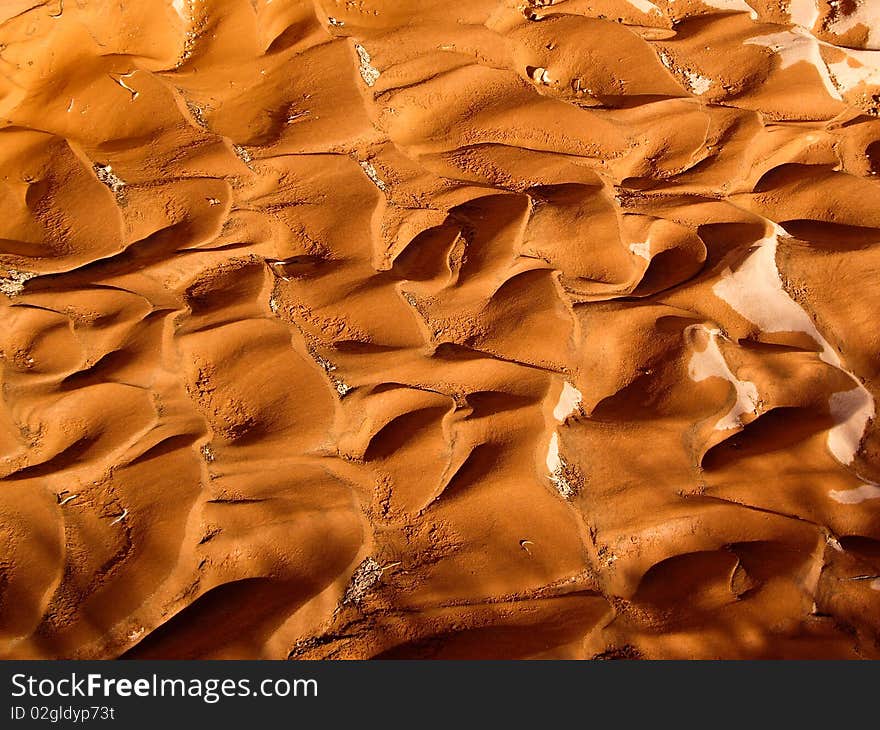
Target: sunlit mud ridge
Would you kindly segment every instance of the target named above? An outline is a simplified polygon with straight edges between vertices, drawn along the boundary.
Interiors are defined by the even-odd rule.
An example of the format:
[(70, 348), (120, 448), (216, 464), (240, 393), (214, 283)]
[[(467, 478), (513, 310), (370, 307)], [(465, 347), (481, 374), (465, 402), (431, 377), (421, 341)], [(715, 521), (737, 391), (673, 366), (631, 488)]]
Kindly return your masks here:
[(596, 0), (468, 1), (195, 0), (110, 2), (10, 0), (0, 6), (0, 159), (4, 205), (0, 249), (0, 656), (22, 658), (677, 658), (880, 657), (880, 433), (876, 421), (880, 355), (880, 5), (874, 0)]

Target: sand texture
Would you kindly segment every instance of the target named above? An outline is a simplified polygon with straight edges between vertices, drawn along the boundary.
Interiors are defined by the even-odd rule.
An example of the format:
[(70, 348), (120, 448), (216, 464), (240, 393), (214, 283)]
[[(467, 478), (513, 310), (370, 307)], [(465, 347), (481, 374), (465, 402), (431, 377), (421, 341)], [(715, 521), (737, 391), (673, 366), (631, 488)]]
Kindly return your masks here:
[(880, 326), (880, 0), (4, 0), (0, 13), (0, 658), (880, 658)]

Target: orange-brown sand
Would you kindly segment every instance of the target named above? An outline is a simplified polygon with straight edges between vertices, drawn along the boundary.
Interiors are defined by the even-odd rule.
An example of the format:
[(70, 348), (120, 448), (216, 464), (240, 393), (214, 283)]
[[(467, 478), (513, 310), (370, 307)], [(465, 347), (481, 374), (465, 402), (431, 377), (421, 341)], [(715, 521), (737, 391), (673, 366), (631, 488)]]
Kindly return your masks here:
[(847, 658), (880, 657), (880, 434), (874, 412), (880, 384), (880, 2), (876, 0), (130, 0), (7, 0), (0, 5), (0, 359), (0, 656), (7, 658)]

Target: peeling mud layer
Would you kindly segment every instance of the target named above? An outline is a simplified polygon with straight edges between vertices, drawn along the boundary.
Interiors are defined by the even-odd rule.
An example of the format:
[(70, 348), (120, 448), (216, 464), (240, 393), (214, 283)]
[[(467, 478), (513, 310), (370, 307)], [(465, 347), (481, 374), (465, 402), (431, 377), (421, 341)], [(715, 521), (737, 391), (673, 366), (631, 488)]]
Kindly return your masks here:
[(876, 0), (358, 0), (141, 0), (126, 2), (8, 0), (0, 5), (0, 167), (4, 203), (0, 226), (0, 656), (7, 658), (880, 658), (880, 435), (876, 409), (880, 369), (880, 3)]

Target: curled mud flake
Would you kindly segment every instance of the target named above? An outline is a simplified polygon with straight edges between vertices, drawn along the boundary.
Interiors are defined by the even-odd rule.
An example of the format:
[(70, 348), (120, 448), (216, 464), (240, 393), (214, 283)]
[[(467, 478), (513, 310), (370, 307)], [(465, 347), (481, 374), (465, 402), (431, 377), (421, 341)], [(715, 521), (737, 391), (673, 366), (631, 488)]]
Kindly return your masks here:
[(311, 114), (310, 110), (306, 110), (302, 111), (289, 113), (285, 121), (289, 124), (295, 123), (299, 121), (303, 121)]
[(121, 87), (129, 92), (131, 96), (131, 102), (138, 98), (139, 92), (126, 83), (127, 79), (129, 79), (138, 71), (136, 70), (123, 74), (110, 74), (111, 78)]
[(0, 268), (0, 293), (9, 297), (13, 297), (19, 295), (23, 291), (25, 283), (29, 280), (35, 278), (39, 274), (9, 268), (4, 270)]
[(119, 198), (124, 194), (126, 183), (114, 173), (111, 166), (95, 163), (93, 167), (98, 180), (105, 185)]
[(528, 74), (533, 81), (539, 84), (548, 85), (552, 82), (549, 73), (545, 67), (529, 67), (527, 70)]
[(383, 573), (383, 568), (373, 557), (367, 557), (356, 569), (344, 594), (342, 601), (343, 605), (358, 605), (363, 599), (376, 585), (381, 580)]
[(56, 494), (56, 498), (59, 506), (63, 506), (71, 502), (76, 499), (80, 495), (76, 494), (69, 494), (69, 490), (64, 490)]
[(385, 191), (387, 187), (386, 183), (380, 178), (374, 166), (368, 161), (363, 161), (359, 163), (362, 168), (368, 177), (380, 191)]
[(247, 150), (243, 145), (233, 144), (233, 150), (238, 157), (249, 167), (251, 167), (253, 162), (253, 158), (249, 150)]
[(329, 15), (327, 19), (329, 25), (335, 27), (345, 27), (345, 22)]
[(618, 556), (614, 553), (611, 550), (607, 545), (603, 545), (598, 548), (597, 554), (600, 561), (606, 568), (610, 568), (618, 560)]
[(128, 509), (124, 509), (122, 513), (117, 516), (109, 525), (115, 525), (123, 521), (127, 517), (128, 513)]
[(216, 456), (210, 444), (204, 444), (200, 450), (202, 456), (205, 461), (209, 463), (215, 461)]
[(204, 113), (204, 109), (198, 104), (191, 100), (186, 100), (186, 106), (190, 114), (199, 126), (203, 128), (207, 128), (208, 124)]
[(359, 70), (360, 74), (367, 86), (372, 87), (380, 75), (380, 71), (371, 64), (371, 57), (367, 50), (359, 43), (355, 43), (355, 48), (359, 58)]

